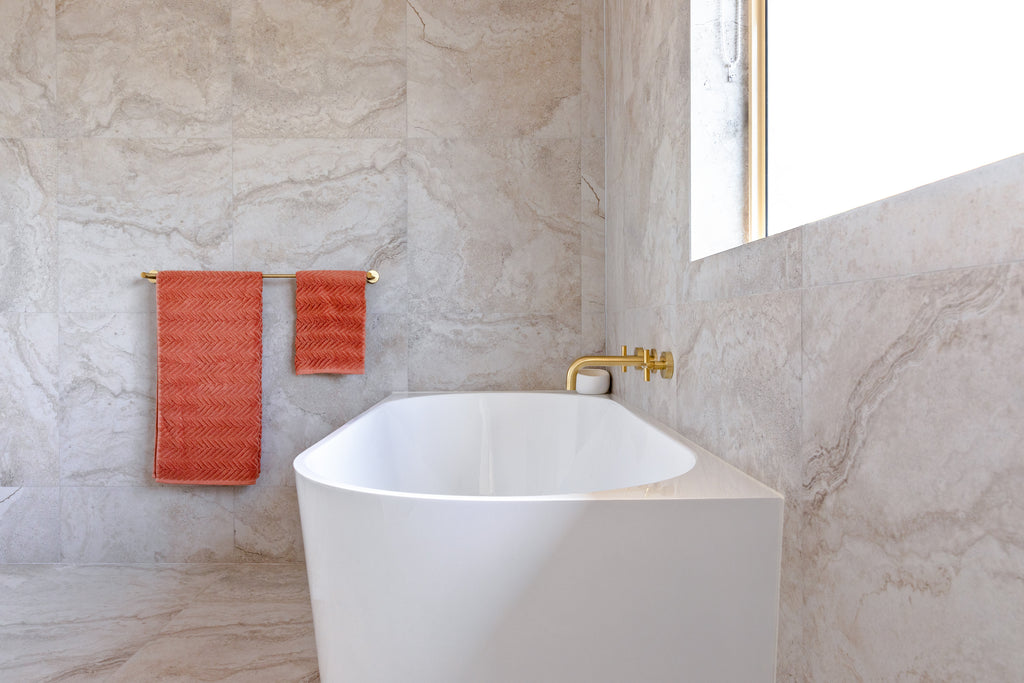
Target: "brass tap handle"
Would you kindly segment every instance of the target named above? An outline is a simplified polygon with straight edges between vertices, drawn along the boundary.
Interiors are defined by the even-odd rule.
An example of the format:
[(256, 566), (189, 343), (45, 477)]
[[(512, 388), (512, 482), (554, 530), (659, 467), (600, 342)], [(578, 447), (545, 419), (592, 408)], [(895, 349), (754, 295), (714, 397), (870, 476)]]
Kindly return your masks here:
[[(624, 357), (628, 357), (627, 345), (621, 345), (621, 355)], [(621, 368), (622, 372), (625, 373), (628, 371), (628, 366), (624, 365)]]
[(667, 351), (662, 353), (659, 362), (661, 377), (665, 379), (672, 379), (674, 372), (674, 361), (672, 353)]

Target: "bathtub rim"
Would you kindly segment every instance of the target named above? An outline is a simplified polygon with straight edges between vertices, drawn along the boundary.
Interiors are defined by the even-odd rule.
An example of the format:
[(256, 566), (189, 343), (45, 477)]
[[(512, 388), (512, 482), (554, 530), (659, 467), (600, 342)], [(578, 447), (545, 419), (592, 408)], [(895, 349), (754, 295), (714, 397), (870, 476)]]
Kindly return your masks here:
[[(377, 402), (299, 453), (292, 462), (296, 478), (334, 490), (398, 499), (471, 503), (621, 500), (679, 500), (784, 499), (782, 494), (723, 460), (653, 417), (626, 404), (617, 395), (583, 395), (564, 390), (488, 391), (459, 391), (394, 392)], [(477, 396), (489, 394), (527, 394), (571, 395), (586, 401), (611, 401), (634, 417), (692, 452), (695, 463), (688, 471), (669, 479), (626, 487), (592, 492), (524, 495), (482, 495), (419, 493), (367, 487), (326, 480), (312, 472), (305, 462), (307, 455), (337, 438), (359, 418), (381, 409), (389, 403), (405, 399), (434, 396), (469, 395)]]

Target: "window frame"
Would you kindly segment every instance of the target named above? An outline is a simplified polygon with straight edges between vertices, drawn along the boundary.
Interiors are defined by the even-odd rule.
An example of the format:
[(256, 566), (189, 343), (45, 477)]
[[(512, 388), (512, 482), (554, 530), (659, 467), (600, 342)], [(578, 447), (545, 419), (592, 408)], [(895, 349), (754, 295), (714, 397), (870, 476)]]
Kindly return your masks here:
[(766, 43), (767, 29), (766, 0), (750, 0), (749, 9), (750, 24), (748, 34), (749, 87), (748, 92), (748, 148), (749, 152), (748, 167), (748, 211), (745, 241), (748, 243), (765, 237), (767, 218), (767, 59)]

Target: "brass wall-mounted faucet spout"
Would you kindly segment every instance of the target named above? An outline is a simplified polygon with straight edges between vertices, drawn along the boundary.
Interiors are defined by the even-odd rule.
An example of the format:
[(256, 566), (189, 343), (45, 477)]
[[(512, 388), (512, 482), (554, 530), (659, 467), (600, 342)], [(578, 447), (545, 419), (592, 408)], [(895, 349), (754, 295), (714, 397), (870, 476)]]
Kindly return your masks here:
[(621, 367), (624, 373), (630, 366), (643, 371), (645, 381), (650, 381), (651, 372), (660, 372), (662, 378), (668, 379), (673, 376), (674, 364), (671, 352), (662, 352), (659, 358), (656, 350), (636, 347), (632, 355), (628, 355), (627, 348), (624, 344), (621, 348), (621, 356), (584, 356), (575, 360), (568, 369), (566, 381), (566, 389), (572, 391), (576, 389), (576, 381), (579, 370), (586, 367), (598, 367), (602, 366)]

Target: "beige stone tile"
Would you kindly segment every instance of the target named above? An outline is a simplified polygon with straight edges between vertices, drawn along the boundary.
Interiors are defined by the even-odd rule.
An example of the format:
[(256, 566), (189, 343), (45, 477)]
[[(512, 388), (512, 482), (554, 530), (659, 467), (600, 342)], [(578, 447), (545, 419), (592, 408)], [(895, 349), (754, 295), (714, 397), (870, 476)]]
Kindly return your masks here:
[(409, 389), (539, 389), (563, 387), (566, 364), (578, 355), (581, 312), (580, 288), (579, 149), (576, 140), (415, 141), (410, 150), (409, 209), (410, 292)]
[(1019, 537), (1024, 510), (1016, 493), (1024, 484), (1020, 465), (1019, 426), (1023, 423), (1024, 385), (1019, 359), (1024, 355), (1024, 267), (1017, 265), (967, 269), (907, 278), (878, 280), (806, 290), (803, 318), (803, 442), (805, 625), (810, 674), (816, 681), (856, 677), (868, 680), (895, 680), (923, 675), (940, 680), (1009, 680), (1024, 668), (1019, 638), (1024, 621), (1024, 553)]
[(234, 59), (233, 132), (238, 137), (352, 137), (403, 138), (406, 124), (405, 95), (406, 84), (405, 49), (406, 3), (401, 0), (359, 0), (337, 3), (325, 3), (312, 0), (234, 0), (232, 11), (232, 26)]
[(234, 507), (235, 525), (234, 542), (236, 560), (246, 562), (301, 562), (304, 558), (297, 497), (295, 486), (237, 487)]
[[(175, 616), (158, 635), (136, 653), (111, 677), (110, 681), (185, 681), (208, 680), (249, 682), (308, 681), (319, 680), (309, 598), (296, 600), (288, 591), (286, 600), (276, 600), (275, 591), (249, 591), (247, 597), (229, 602), (218, 599), (217, 594), (224, 586), (224, 580), (209, 588), (188, 607)], [(300, 567), (289, 580), (294, 585), (305, 584), (304, 569)], [(247, 583), (260, 578), (252, 575), (244, 577)]]
[(707, 257), (687, 265), (682, 275), (680, 297), (682, 301), (689, 302), (720, 300), (801, 288), (802, 252), (801, 248), (802, 230), (793, 230)]
[(605, 130), (605, 49), (604, 0), (580, 0), (581, 20), (581, 105), (582, 119), (580, 135), (584, 138), (604, 138)]
[(55, 0), (8, 0), (0, 5), (0, 138), (47, 137), (56, 135), (56, 75), (57, 53), (54, 27), (55, 15)]
[(196, 602), (219, 606), (228, 611), (235, 605), (251, 603), (293, 604), (309, 608), (310, 598), (305, 564), (296, 563), (274, 563), (272, 564), (235, 564), (221, 567), (222, 571), (216, 580), (208, 585), (197, 597)]
[(617, 254), (609, 270), (609, 290), (616, 290), (614, 305), (630, 307), (654, 307), (676, 303), (680, 265), (688, 260), (689, 228), (689, 166), (679, 160), (689, 159), (690, 141), (685, 118), (689, 107), (688, 9), (684, 3), (662, 0), (646, 3), (609, 3), (607, 16), (610, 45), (616, 46), (609, 63), (621, 60), (614, 73), (609, 72), (609, 96), (608, 141), (607, 183), (610, 188), (608, 236), (609, 253)]
[(98, 136), (144, 138), (224, 137), (230, 133), (231, 66), (230, 61), (230, 0), (185, 3), (162, 0), (129, 0), (113, 3), (96, 0), (58, 2), (56, 20), (58, 58), (58, 96), (62, 133), (66, 136)]
[(61, 310), (68, 312), (142, 312), (155, 310), (154, 286), (140, 277), (141, 270), (231, 269), (231, 149), (223, 142), (208, 140), (173, 141), (141, 140), (81, 139), (65, 141), (60, 159), (58, 223)]
[(0, 487), (0, 538), (4, 539), (0, 547), (0, 565), (7, 563), (51, 563), (60, 561), (59, 514), (59, 489), (55, 487)]
[(135, 566), (5, 565), (0, 568), (0, 587), (4, 596), (0, 619), (0, 679), (16, 681), (41, 680), (84, 681), (106, 680), (143, 645), (158, 634), (174, 615), (183, 609), (206, 587), (221, 575), (222, 569), (209, 566)]
[(805, 285), (810, 286), (1024, 260), (1024, 154), (802, 227), (804, 257), (803, 276)]
[(604, 171), (604, 139), (584, 139), (581, 144), (581, 254), (580, 271), (581, 275), (582, 325), (581, 353), (599, 353), (604, 350), (605, 304), (605, 194)]
[(624, 196), (620, 184), (616, 183), (616, 178), (621, 178), (621, 164), (616, 164), (612, 156), (613, 150), (609, 148), (607, 154), (605, 197), (605, 304), (606, 312), (622, 312), (628, 308), (626, 298), (625, 284), (629, 270), (628, 262), (630, 252), (624, 228)]
[(241, 140), (235, 140), (233, 154), (235, 259), (239, 268), (291, 273), (301, 269), (376, 269), (393, 282), (398, 276), (387, 268), (404, 254), (405, 220), (405, 150), (401, 142), (382, 140)]
[(62, 409), (60, 420), (61, 460), (61, 482), (66, 485), (91, 486), (148, 485), (152, 483), (155, 417), (156, 373), (156, 328), (152, 314), (120, 314), (80, 313), (61, 316), (61, 347), (60, 376)]
[(0, 311), (43, 312), (57, 312), (57, 282), (55, 265), (57, 256), (56, 221), (56, 142), (52, 140), (27, 140), (0, 139)]
[(408, 75), (408, 136), (413, 137), (578, 137), (580, 133), (581, 41), (580, 0), (523, 0), (513, 3), (496, 0), (411, 0), (407, 3)]
[(6, 565), (0, 568), (0, 587), (5, 597), (0, 617), (0, 678), (7, 680), (153, 680), (316, 680), (316, 662), (311, 613), (304, 565)]
[(135, 487), (63, 487), (61, 491), (61, 519), (62, 561), (70, 563), (221, 562), (234, 560), (233, 525), (233, 487), (164, 485), (145, 488)]
[(56, 315), (47, 313), (31, 314), (2, 313), (0, 319), (0, 407), (0, 486), (7, 487), (57, 485), (59, 476), (58, 440), (55, 427), (60, 407), (57, 380), (58, 356), (58, 331)]
[(677, 351), (677, 424), (686, 435), (757, 479), (787, 494), (796, 481), (785, 471), (786, 463), (795, 460), (800, 448), (801, 337), (800, 290), (719, 301), (685, 304), (678, 309), (673, 338)]

